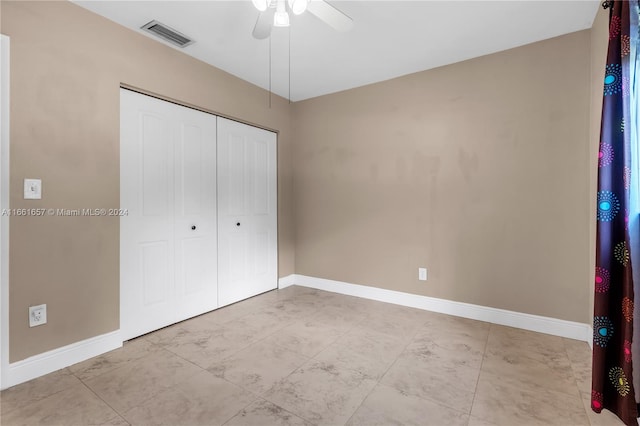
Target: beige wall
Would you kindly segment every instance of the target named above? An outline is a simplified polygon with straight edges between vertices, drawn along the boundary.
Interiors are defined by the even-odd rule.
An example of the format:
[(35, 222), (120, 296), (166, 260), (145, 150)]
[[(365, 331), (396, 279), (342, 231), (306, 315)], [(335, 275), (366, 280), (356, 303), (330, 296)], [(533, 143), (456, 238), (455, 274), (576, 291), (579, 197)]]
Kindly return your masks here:
[[(589, 284), (591, 279), (589, 227), (591, 219), (589, 177), (590, 34), (587, 30), (456, 64), (293, 104), (296, 273), (581, 322), (588, 322)], [(429, 267), (429, 281), (417, 281), (417, 267)]]
[[(123, 83), (225, 115), (279, 131), (278, 147), (279, 229), (279, 274), (283, 277), (294, 272), (290, 114), (288, 101), (275, 97), (270, 109), (267, 92), (230, 75), (67, 2), (10, 2), (2, 0), (1, 32), (11, 37), (11, 208), (109, 208), (119, 206), (119, 85)], [(119, 325), (119, 226), (117, 218), (79, 218), (45, 217), (41, 218), (11, 218), (10, 234), (10, 361), (14, 362), (45, 351), (118, 329)], [(42, 178), (43, 196), (42, 201), (24, 201), (21, 195), (23, 178)], [(28, 328), (28, 305), (48, 304), (48, 325), (32, 329)]]
[(609, 11), (599, 7), (590, 32), (591, 48), (590, 52), (591, 66), (591, 80), (590, 127), (589, 159), (590, 193), (588, 208), (591, 213), (589, 226), (590, 244), (589, 269), (590, 273), (588, 315), (591, 324), (593, 317), (595, 258), (596, 220), (596, 201), (597, 195), (598, 159), (604, 80), (607, 51), (608, 47)]

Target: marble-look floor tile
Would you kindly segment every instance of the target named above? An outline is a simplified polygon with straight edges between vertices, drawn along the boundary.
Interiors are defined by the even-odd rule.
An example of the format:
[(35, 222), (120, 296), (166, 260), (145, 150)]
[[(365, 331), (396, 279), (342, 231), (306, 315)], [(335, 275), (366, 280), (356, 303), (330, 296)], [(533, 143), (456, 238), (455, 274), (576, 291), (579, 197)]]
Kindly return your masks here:
[(505, 383), (504, 375), (495, 375), (483, 372), (480, 377), (471, 413), (473, 417), (486, 420), (499, 426), (522, 425), (588, 425), (589, 423), (580, 395), (573, 396), (563, 393), (545, 389), (533, 391), (510, 385)]
[(584, 392), (590, 394), (592, 381), (592, 353), (591, 349), (586, 342), (569, 339), (563, 339), (566, 351), (571, 363), (572, 370), (575, 377), (577, 386), (580, 392)]
[[(469, 419), (468, 426), (500, 426), (487, 420), (478, 418), (470, 415)], [(518, 426), (527, 426), (523, 424)]]
[(123, 347), (109, 352), (103, 355), (72, 365), (69, 369), (75, 376), (82, 380), (86, 380), (115, 369), (129, 362), (137, 360), (162, 349), (143, 338), (137, 339), (124, 343)]
[(573, 372), (577, 388), (578, 388), (579, 392), (583, 392), (590, 393), (591, 389), (592, 381), (592, 370), (591, 365), (586, 366), (572, 363), (571, 367)]
[(376, 301), (368, 301), (367, 305), (370, 315), (385, 316), (389, 316), (394, 317), (403, 322), (408, 321), (419, 325), (423, 325), (427, 319), (434, 315), (432, 312), (426, 311), (421, 309), (413, 308), (395, 304)]
[(494, 348), (487, 348), (482, 365), (482, 371), (503, 377), (503, 383), (534, 391), (539, 390), (552, 390), (576, 396), (579, 392), (570, 362), (566, 356), (564, 358), (560, 355), (550, 357), (543, 361), (541, 356), (531, 358), (514, 350), (505, 354), (497, 352)]
[(197, 344), (210, 338), (210, 336), (223, 326), (216, 323), (206, 316), (201, 316), (157, 330), (138, 339), (144, 339), (154, 344), (164, 347), (177, 346), (181, 344)]
[(309, 309), (321, 309), (328, 306), (332, 306), (340, 302), (344, 296), (326, 291), (311, 289), (306, 289), (310, 291), (297, 295), (294, 297), (286, 299), (289, 303), (293, 303), (299, 306)]
[(111, 419), (106, 422), (101, 424), (101, 426), (129, 426), (130, 424), (124, 419), (120, 416), (119, 415)]
[(344, 298), (349, 297), (344, 295), (328, 291), (316, 289), (308, 287), (300, 286), (293, 286), (279, 291), (292, 293), (295, 298), (298, 299), (312, 298), (314, 300), (336, 300)]
[(332, 344), (313, 358), (327, 363), (332, 363), (341, 368), (347, 368), (358, 371), (375, 380), (379, 380), (397, 358), (404, 349), (406, 342), (397, 337), (361, 328), (357, 328), (350, 331), (340, 337)]
[(310, 320), (320, 322), (324, 324), (350, 329), (356, 326), (367, 317), (367, 314), (356, 306), (336, 306), (332, 305), (320, 309), (310, 317)]
[(552, 361), (558, 361), (565, 364), (568, 360), (568, 356), (563, 341), (561, 337), (498, 325), (492, 325), (490, 331), (487, 343), (487, 350), (495, 354), (518, 357), (523, 356), (544, 362)]
[(400, 338), (406, 341), (411, 340), (423, 326), (428, 316), (425, 311), (412, 310), (408, 307), (406, 311), (402, 311), (398, 305), (392, 305), (378, 310), (369, 311), (363, 321), (360, 322), (357, 327)]
[(366, 317), (356, 328), (360, 328), (402, 338), (407, 343), (414, 338), (420, 327), (420, 325), (407, 322), (403, 324), (403, 320), (397, 320), (391, 316), (385, 316), (381, 317)]
[(344, 312), (356, 312), (369, 315), (371, 313), (372, 305), (371, 301), (353, 296), (337, 295), (334, 294), (329, 303), (325, 303), (322, 308), (326, 309), (331, 308)]
[(201, 316), (209, 321), (221, 324), (241, 318), (247, 315), (262, 312), (266, 310), (277, 310), (276, 306), (283, 302), (284, 297), (275, 290), (229, 305), (228, 305), (205, 314)]
[(293, 322), (303, 320), (312, 316), (320, 309), (320, 305), (316, 302), (308, 301), (298, 301), (294, 299), (283, 299), (285, 300), (280, 300), (270, 306), (267, 310), (278, 314), (282, 318), (286, 318)]
[(294, 425), (391, 424), (465, 424), (469, 426), (586, 425), (608, 426), (621, 423), (609, 410), (597, 415), (590, 410), (591, 351), (585, 343), (567, 339), (303, 287), (295, 286), (272, 291), (157, 331), (125, 344), (123, 348), (0, 393), (0, 424), (99, 425), (157, 424)]
[(313, 309), (317, 310), (327, 306), (331, 306), (337, 300), (336, 296), (330, 293), (309, 289), (314, 291), (313, 292), (301, 294), (293, 297), (289, 296), (280, 298), (279, 302), (283, 302), (290, 305), (294, 305), (300, 308)]
[(489, 323), (458, 317), (435, 313), (430, 313), (417, 336), (418, 337), (426, 337), (434, 339), (442, 339), (453, 338), (462, 339), (466, 341), (473, 341), (480, 345), (486, 344), (492, 325)]
[(480, 369), (461, 366), (453, 367), (448, 364), (426, 363), (418, 363), (414, 357), (402, 354), (384, 376), (380, 383), (394, 388), (403, 393), (430, 400), (467, 414), (470, 410)]
[(232, 355), (263, 337), (266, 329), (259, 325), (244, 322), (244, 317), (221, 324), (188, 324), (173, 330), (166, 330), (157, 343), (165, 349), (205, 369), (209, 368), (214, 364)]
[(253, 312), (254, 310), (250, 305), (242, 304), (242, 302), (238, 302), (238, 303), (226, 306), (215, 310), (205, 314), (201, 316), (203, 319), (220, 324), (240, 318)]
[(252, 341), (260, 340), (293, 323), (296, 317), (288, 312), (272, 308), (268, 308), (247, 315), (233, 321), (226, 323), (226, 326), (235, 326), (239, 328), (251, 330), (252, 334)]
[(216, 377), (206, 371), (202, 372), (161, 391), (123, 414), (124, 418), (133, 425), (191, 425), (189, 426), (223, 424), (256, 399), (256, 397), (238, 386)]
[(462, 413), (436, 403), (403, 393), (394, 388), (379, 384), (369, 395), (347, 424), (351, 426), (389, 426), (393, 425), (440, 426), (444, 425), (451, 426), (467, 426), (468, 414)]
[(40, 425), (98, 425), (107, 424), (118, 417), (117, 413), (79, 381), (69, 388), (10, 412), (1, 414), (0, 423), (5, 426), (23, 425), (27, 426)]
[(275, 344), (270, 339), (265, 339), (246, 348), (225, 360), (210, 367), (209, 371), (213, 374), (245, 388), (257, 394), (262, 394), (269, 389), (278, 381), (284, 378), (306, 362), (309, 358)]
[(310, 320), (305, 320), (293, 324), (274, 333), (270, 338), (274, 343), (293, 351), (308, 357), (313, 357), (333, 343), (342, 335), (346, 333), (348, 329), (343, 327), (323, 324), (322, 322)]
[(340, 294), (315, 289), (298, 286), (292, 286), (278, 291), (278, 300), (291, 302), (299, 305), (303, 305), (307, 307), (314, 307), (319, 308), (331, 305), (341, 300), (345, 295), (338, 295)]
[(375, 381), (354, 370), (339, 368), (334, 365), (321, 362), (311, 361), (286, 378), (274, 385), (272, 389), (265, 394), (265, 399), (317, 425), (331, 425), (344, 424), (356, 410), (375, 385)]
[(239, 412), (238, 414), (225, 424), (225, 426), (313, 426), (312, 424), (272, 403), (262, 399), (254, 402), (244, 409)]
[(563, 338), (562, 340), (566, 351), (569, 358), (572, 363), (588, 364), (589, 365), (591, 364), (592, 356), (592, 351), (587, 342), (573, 339)]
[(10, 388), (0, 392), (0, 413), (6, 414), (15, 409), (32, 404), (35, 402), (80, 383), (80, 381), (67, 369), (63, 369), (22, 384)]
[(406, 348), (404, 354), (408, 356), (415, 358), (418, 363), (435, 363), (439, 365), (445, 365), (452, 367), (462, 366), (477, 369), (481, 366), (484, 354), (486, 341), (481, 339), (454, 334), (434, 337), (431, 333), (420, 332)]
[(202, 369), (177, 356), (165, 351), (150, 354), (144, 358), (131, 362), (111, 371), (85, 381), (86, 385), (118, 412), (122, 413), (142, 403), (164, 389), (172, 386), (179, 382), (203, 373)]
[(282, 299), (281, 295), (274, 289), (248, 298), (235, 303), (236, 304), (246, 306), (250, 308), (255, 311), (272, 305)]

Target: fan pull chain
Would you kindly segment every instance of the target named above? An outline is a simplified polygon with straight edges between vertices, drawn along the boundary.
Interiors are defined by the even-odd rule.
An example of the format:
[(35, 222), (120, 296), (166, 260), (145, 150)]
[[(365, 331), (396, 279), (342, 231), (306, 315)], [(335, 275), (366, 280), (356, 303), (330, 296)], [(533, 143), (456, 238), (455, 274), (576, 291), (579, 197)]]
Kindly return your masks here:
[(272, 84), (272, 72), (271, 67), (272, 69), (272, 47), (271, 36), (269, 36), (269, 68), (268, 72), (269, 78), (269, 108), (271, 108)]
[(289, 104), (291, 104), (291, 27), (290, 25), (288, 32), (289, 39), (288, 42), (288, 73), (288, 96)]

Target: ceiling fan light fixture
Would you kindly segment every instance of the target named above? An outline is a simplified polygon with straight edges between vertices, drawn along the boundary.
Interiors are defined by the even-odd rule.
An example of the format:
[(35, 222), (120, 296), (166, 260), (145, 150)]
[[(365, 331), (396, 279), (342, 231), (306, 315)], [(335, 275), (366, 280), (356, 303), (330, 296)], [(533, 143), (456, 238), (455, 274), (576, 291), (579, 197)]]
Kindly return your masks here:
[(285, 0), (277, 0), (276, 7), (276, 11), (274, 15), (274, 27), (287, 27), (290, 25), (289, 16), (286, 10)]
[(308, 2), (310, 0), (288, 0), (288, 3), (290, 8), (295, 15), (299, 15), (305, 12), (307, 8)]
[(253, 5), (261, 12), (266, 11), (269, 5), (269, 0), (252, 0)]
[(290, 24), (289, 16), (287, 12), (285, 11), (277, 11), (274, 15), (274, 26), (277, 27), (288, 27)]

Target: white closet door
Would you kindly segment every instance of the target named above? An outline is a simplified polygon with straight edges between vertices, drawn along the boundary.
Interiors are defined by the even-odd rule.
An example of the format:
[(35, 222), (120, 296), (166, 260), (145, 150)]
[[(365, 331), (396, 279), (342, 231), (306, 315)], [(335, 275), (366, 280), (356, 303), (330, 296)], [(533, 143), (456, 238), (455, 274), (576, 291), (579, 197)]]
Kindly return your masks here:
[(216, 258), (215, 153), (216, 117), (122, 89), (121, 94), (121, 209), (128, 209), (128, 215), (120, 218), (121, 334), (126, 340), (190, 317), (217, 308)]
[(221, 307), (249, 297), (277, 288), (277, 209), (276, 134), (271, 132), (218, 117), (218, 236), (219, 240), (218, 253), (218, 299)]
[(216, 199), (216, 116), (174, 105), (177, 124), (177, 134), (175, 140), (175, 231), (175, 274), (176, 304), (178, 319), (183, 320), (210, 311), (218, 307), (217, 298), (217, 229), (216, 216), (217, 212)]

